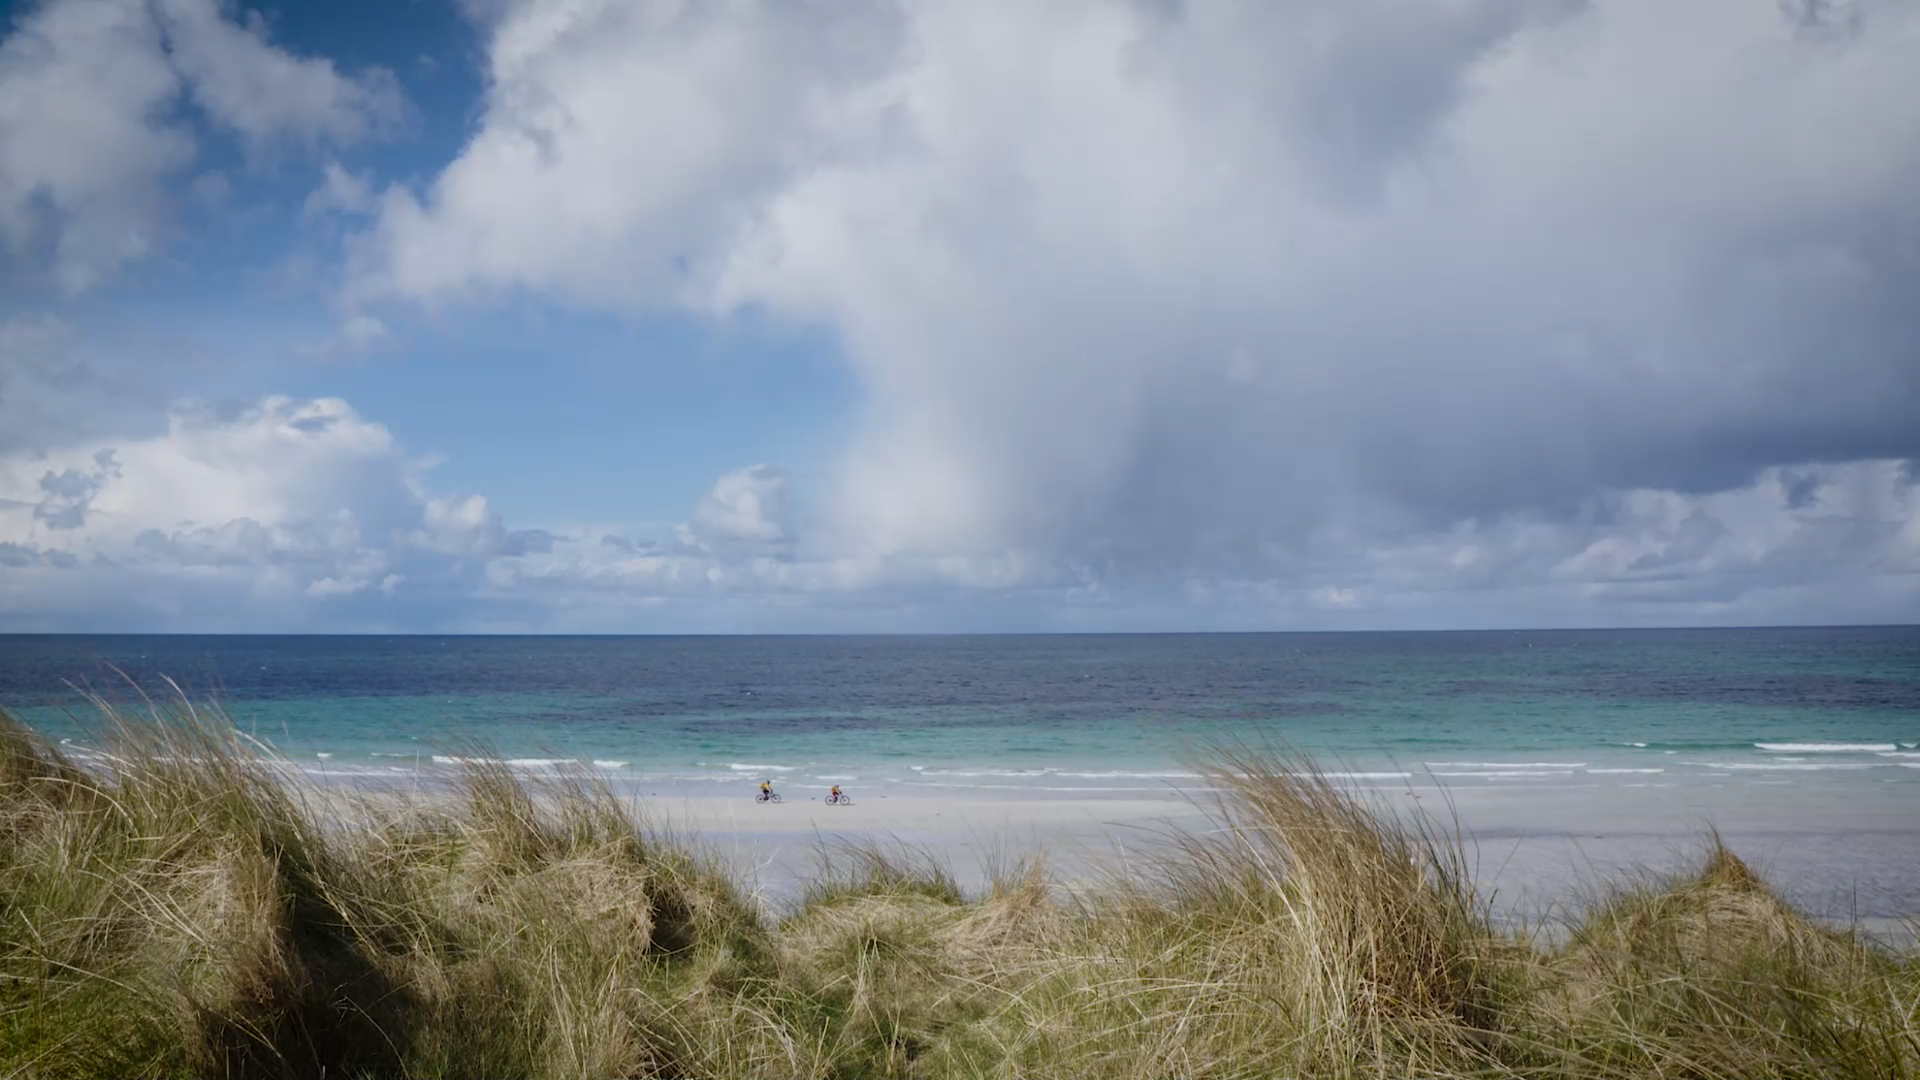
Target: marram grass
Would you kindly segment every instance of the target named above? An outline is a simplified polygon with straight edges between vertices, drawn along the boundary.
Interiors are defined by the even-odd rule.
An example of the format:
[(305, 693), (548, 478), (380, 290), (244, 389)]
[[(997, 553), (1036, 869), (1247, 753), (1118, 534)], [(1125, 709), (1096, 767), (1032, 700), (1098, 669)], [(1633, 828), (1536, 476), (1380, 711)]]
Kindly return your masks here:
[(1714, 837), (1698, 873), (1655, 885), (1613, 886), (1558, 946), (1498, 930), (1469, 882), (1457, 837), (1428, 823), (1379, 811), (1354, 792), (1274, 754), (1226, 752), (1210, 771), (1223, 796), (1210, 834), (1180, 836), (1148, 864), (1069, 891), (1051, 886), (1036, 863), (1011, 862), (983, 895), (967, 895), (934, 858), (875, 845), (835, 848), (790, 910), (763, 912), (715, 859), (637, 822), (627, 805), (584, 777), (534, 783), (475, 758), (453, 798), (352, 802), (307, 786), (221, 719), (178, 705), (126, 716), (103, 705), (108, 757), (82, 765), (0, 712), (0, 1076), (911, 1077), (1207, 1077), (1341, 1076), (1908, 1077), (1920, 1075), (1920, 962), (1801, 918)]

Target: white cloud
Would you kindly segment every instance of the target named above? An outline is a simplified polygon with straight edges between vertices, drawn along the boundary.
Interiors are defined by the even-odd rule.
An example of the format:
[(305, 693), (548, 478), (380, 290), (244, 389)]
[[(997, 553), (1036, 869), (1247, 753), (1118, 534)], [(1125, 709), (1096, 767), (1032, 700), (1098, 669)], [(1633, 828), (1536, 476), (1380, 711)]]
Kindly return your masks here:
[(46, 257), (59, 284), (70, 293), (84, 290), (121, 263), (147, 254), (158, 241), (162, 180), (191, 161), (194, 149), (192, 135), (164, 117), (180, 90), (180, 79), (164, 56), (158, 30), (143, 4), (130, 0), (75, 0), (47, 5), (25, 17), (18, 29), (0, 42), (0, 242), (14, 259), (36, 263)]
[[(696, 264), (786, 169), (813, 154), (818, 113), (880, 72), (893, 21), (864, 8), (735, 0), (713, 5), (587, 0), (510, 6), (493, 26), (487, 122), (422, 202), (400, 188), (389, 190), (383, 216), (383, 243), (363, 269), (378, 280), (363, 283), (362, 291), (388, 289), (419, 297), (553, 286), (606, 303), (647, 302), (673, 296)], [(546, 204), (536, 211), (521, 204), (529, 198)]]
[(787, 479), (783, 471), (771, 466), (762, 464), (731, 471), (721, 476), (710, 491), (695, 505), (690, 522), (682, 529), (684, 542), (705, 550), (744, 544), (759, 547), (777, 546), (788, 539), (786, 496)]
[(310, 583), (304, 591), (307, 596), (322, 599), (351, 595), (364, 591), (372, 584), (371, 579), (354, 577), (342, 578), (327, 577), (317, 579)]
[(668, 546), (599, 530), (509, 529), (484, 494), (437, 494), (388, 430), (336, 399), (267, 398), (233, 406), (175, 403), (158, 433), (0, 452), (0, 621), (8, 629), (154, 628), (261, 629), (510, 625), (537, 628), (579, 627), (673, 604), (676, 617), (702, 619), (796, 601), (863, 606), (875, 595), (1022, 587), (1028, 575), (1019, 560), (876, 560), (827, 555), (796, 556), (788, 544), (787, 476), (763, 464), (725, 472), (673, 532), (683, 542)]
[[(1459, 529), (1572, 536), (1584, 510), (1626, 491), (1689, 499), (1743, 489), (1772, 467), (1920, 456), (1920, 332), (1909, 303), (1920, 275), (1920, 102), (1911, 74), (1920, 7), (1864, 0), (1824, 27), (1745, 0), (1690, 3), (1474, 0), (1414, 9), (1382, 3), (866, 3), (819, 13), (746, 1), (697, 7), (521, 0), (492, 20), (491, 83), (483, 125), (465, 152), (419, 195), (393, 188), (359, 252), (357, 295), (445, 303), (523, 289), (586, 308), (771, 311), (832, 329), (863, 382), (869, 407), (820, 506), (812, 547), (863, 560), (979, 560), (1012, 550), (1041, 578), (1286, 580), (1331, 540), (1386, 551)], [(1691, 567), (1693, 549), (1752, 542), (1746, 522), (1717, 540), (1697, 530), (1637, 556)]]
[(344, 511), (377, 528), (415, 500), (411, 479), (386, 428), (361, 419), (347, 404), (336, 399), (301, 401), (277, 397), (234, 408), (184, 404), (175, 407), (163, 433), (101, 445), (93, 443), (0, 457), (0, 490), (16, 498), (43, 490), (45, 474), (89, 476), (89, 511), (78, 534), (83, 544), (131, 538), (143, 529), (199, 529), (244, 519), (270, 527), (320, 521)]
[(303, 145), (349, 142), (394, 124), (402, 108), (397, 86), (385, 71), (345, 77), (327, 60), (296, 57), (270, 44), (259, 24), (237, 25), (232, 11), (211, 0), (59, 0), (27, 11), (0, 44), (0, 253), (35, 272), (46, 269), (60, 289), (75, 294), (93, 287), (122, 265), (152, 254), (163, 242), (175, 193), (168, 188), (195, 158), (199, 143), (193, 122), (179, 108), (185, 94), (207, 120), (258, 148), (285, 141)]
[(297, 621), (298, 598), (343, 595), (379, 581), (396, 559), (397, 536), (419, 520), (422, 501), (414, 471), (383, 427), (365, 421), (342, 401), (269, 398), (239, 408), (177, 405), (163, 433), (100, 444), (88, 442), (41, 452), (0, 453), (0, 541), (36, 556), (7, 571), (0, 586), (15, 617), (48, 620), (107, 616), (135, 621), (156, 611), (199, 614), (233, 603), (236, 618), (270, 613)]
[[(485, 0), (467, 6), (490, 40), (485, 115), (459, 157), (417, 191), (327, 164), (305, 210), (367, 219), (351, 251), (353, 282), (329, 354), (392, 341), (380, 303), (473, 304), (517, 293), (593, 310), (766, 314), (827, 329), (860, 380), (863, 411), (838, 461), (810, 487), (768, 464), (728, 471), (663, 534), (511, 526), (489, 494), (436, 492), (391, 432), (336, 399), (116, 407), (132, 363), (103, 365), (52, 319), (0, 321), (0, 612), (9, 627), (711, 629), (1536, 625), (1913, 619), (1920, 595), (1920, 357), (1920, 97), (1907, 90), (1920, 10), (1893, 0), (1859, 0), (1820, 26), (1760, 3), (1532, 0), (1064, 3)], [(0, 245), (77, 292), (158, 246), (174, 196), (222, 197), (221, 183), (191, 181), (201, 125), (230, 131), (252, 152), (332, 146), (389, 129), (401, 111), (390, 80), (277, 50), (259, 25), (210, 0), (70, 0), (31, 10), (0, 47)]]
[(485, 496), (470, 495), (462, 497), (430, 498), (423, 507), (423, 527), (412, 535), (412, 544), (423, 549), (449, 555), (488, 555), (498, 548), (506, 532), (499, 518), (489, 507)]
[(323, 169), (322, 183), (308, 197), (304, 205), (305, 211), (310, 217), (328, 213), (364, 214), (377, 207), (371, 185), (367, 179), (344, 168), (336, 162), (328, 162)]
[(1483, 591), (1496, 599), (1502, 589), (1543, 589), (1555, 592), (1570, 612), (1614, 612), (1614, 621), (1628, 621), (1630, 612), (1653, 622), (1718, 621), (1780, 617), (1790, 621), (1834, 620), (1870, 592), (1881, 594), (1869, 607), (1883, 621), (1920, 602), (1920, 552), (1909, 536), (1920, 513), (1920, 490), (1902, 462), (1874, 461), (1809, 469), (1817, 498), (1795, 500), (1796, 477), (1785, 470), (1767, 469), (1754, 483), (1704, 496), (1649, 490), (1605, 493), (1572, 519), (1514, 518), (1368, 552), (1362, 565), (1376, 599), (1452, 589)]
[(1790, 506), (1792, 479), (1775, 469), (1748, 485), (1704, 497), (1650, 489), (1601, 493), (1574, 516), (1519, 514), (1356, 546), (1336, 528), (1315, 535), (1279, 566), (1168, 583), (1115, 566), (1063, 566), (1058, 559), (1010, 552), (972, 558), (816, 553), (780, 557), (647, 548), (585, 532), (559, 539), (542, 553), (494, 559), (487, 569), (488, 596), (540, 603), (546, 625), (579, 629), (702, 625), (725, 629), (941, 629), (985, 618), (984, 628), (1215, 629), (1673, 625), (1865, 621), (1909, 619), (1920, 597), (1920, 490), (1896, 461), (1815, 467), (1819, 502)]
[(230, 0), (155, 0), (155, 10), (165, 31), (173, 63), (184, 76), (196, 103), (214, 120), (256, 145), (286, 139), (310, 143), (347, 143), (399, 122), (403, 100), (392, 74), (377, 68), (357, 78), (344, 77), (329, 59), (296, 57), (271, 44), (259, 15), (249, 15), (244, 25), (235, 22)]
[(347, 318), (340, 328), (339, 334), (342, 341), (350, 347), (365, 349), (385, 340), (391, 335), (384, 323), (377, 319), (363, 314), (356, 314)]
[(973, 556), (833, 551), (790, 543), (787, 476), (763, 465), (723, 473), (666, 546), (599, 529), (510, 529), (484, 495), (437, 495), (388, 430), (339, 401), (268, 398), (235, 408), (177, 405), (161, 435), (0, 454), (0, 622), (12, 629), (160, 628), (189, 629), (515, 628), (536, 630), (705, 629), (901, 629), (1045, 627), (1166, 628), (1733, 623), (1896, 619), (1920, 602), (1920, 489), (1903, 463), (1882, 461), (1767, 471), (1755, 483), (1706, 496), (1645, 489), (1602, 493), (1573, 515), (1522, 513), (1356, 544), (1341, 525), (1320, 530), (1277, 564), (1168, 582), (1119, 563), (1067, 562), (1050, 553), (1009, 550)]

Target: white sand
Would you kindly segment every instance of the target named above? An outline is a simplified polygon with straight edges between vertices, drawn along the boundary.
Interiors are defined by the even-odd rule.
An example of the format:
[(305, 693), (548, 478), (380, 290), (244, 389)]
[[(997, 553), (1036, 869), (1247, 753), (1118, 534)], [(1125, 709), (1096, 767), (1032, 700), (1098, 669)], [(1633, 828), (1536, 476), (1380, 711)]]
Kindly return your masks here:
[[(1920, 913), (1920, 783), (1869, 785), (1818, 782), (1779, 786), (1754, 784), (1645, 786), (1568, 784), (1356, 789), (1392, 812), (1427, 815), (1442, 831), (1460, 830), (1477, 883), (1499, 914), (1531, 923), (1563, 921), (1604, 887), (1642, 874), (1680, 872), (1697, 865), (1709, 826), (1803, 911), (1836, 924), (1860, 925), (1890, 938), (1912, 942), (1915, 931), (1900, 920)], [(853, 806), (826, 806), (815, 792), (786, 791), (781, 804), (755, 804), (748, 784), (629, 794), (642, 818), (725, 859), (775, 906), (785, 903), (818, 867), (822, 851), (842, 842), (900, 845), (930, 854), (948, 865), (963, 887), (978, 888), (999, 868), (1037, 852), (1058, 882), (1096, 884), (1102, 874), (1130, 874), (1174, 832), (1211, 829), (1212, 793), (1164, 788), (1127, 796), (1085, 797), (1025, 792), (933, 794), (852, 789)]]
[(1172, 830), (1208, 828), (1200, 807), (1170, 791), (1165, 796), (1123, 799), (860, 797), (850, 806), (826, 806), (816, 798), (784, 796), (781, 804), (755, 804), (749, 795), (664, 797), (638, 800), (646, 820), (678, 835), (695, 839), (745, 872), (768, 899), (777, 902), (791, 896), (797, 883), (817, 868), (823, 851), (839, 843), (875, 842), (929, 853), (948, 865), (965, 886), (984, 885), (996, 865), (1010, 865), (1021, 857), (1040, 853), (1056, 877), (1076, 881), (1106, 868), (1124, 866), (1130, 851), (1152, 849)]
[[(1920, 909), (1920, 784), (1874, 791), (1824, 783), (1791, 788), (1749, 785), (1649, 787), (1593, 786), (1469, 787), (1444, 792), (1368, 789), (1380, 805), (1429, 815), (1450, 831), (1457, 820), (1478, 880), (1502, 911), (1532, 920), (1565, 915), (1598, 885), (1643, 872), (1672, 872), (1695, 864), (1708, 825), (1806, 911), (1828, 920), (1890, 927)], [(1122, 798), (880, 796), (856, 791), (852, 807), (828, 807), (808, 794), (788, 793), (779, 805), (755, 804), (748, 793), (667, 795), (638, 800), (649, 820), (694, 837), (748, 874), (768, 899), (779, 902), (818, 864), (820, 849), (837, 841), (899, 843), (935, 853), (950, 865), (964, 885), (981, 885), (994, 865), (1039, 850), (1058, 877), (1072, 880), (1126, 868), (1131, 857), (1152, 851), (1172, 829), (1208, 829), (1208, 793), (1187, 797), (1171, 788), (1162, 793)]]
[(821, 833), (862, 833), (886, 830), (904, 835), (980, 834), (1054, 836), (1063, 832), (1096, 831), (1167, 819), (1193, 818), (1200, 812), (1194, 803), (1171, 791), (1158, 797), (1087, 799), (971, 797), (953, 798), (861, 796), (850, 806), (827, 806), (817, 797), (784, 795), (780, 804), (758, 804), (748, 795), (668, 796), (642, 800), (650, 819), (713, 838), (734, 834), (749, 835), (810, 836)]

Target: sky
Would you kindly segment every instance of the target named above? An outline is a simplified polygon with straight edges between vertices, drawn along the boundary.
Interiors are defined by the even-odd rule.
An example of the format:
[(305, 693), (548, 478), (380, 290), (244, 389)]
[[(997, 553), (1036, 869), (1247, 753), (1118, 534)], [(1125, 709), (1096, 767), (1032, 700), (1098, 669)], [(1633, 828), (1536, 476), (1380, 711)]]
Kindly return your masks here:
[(1903, 0), (471, 0), (0, 0), (0, 632), (926, 632), (1424, 629), (1920, 622), (1920, 5)]

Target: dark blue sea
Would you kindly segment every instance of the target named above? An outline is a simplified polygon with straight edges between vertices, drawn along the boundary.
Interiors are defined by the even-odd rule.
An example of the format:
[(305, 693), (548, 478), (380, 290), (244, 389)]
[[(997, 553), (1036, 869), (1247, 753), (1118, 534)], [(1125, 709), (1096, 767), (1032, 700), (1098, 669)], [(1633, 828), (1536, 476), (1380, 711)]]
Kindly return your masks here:
[(1079, 792), (1165, 789), (1215, 744), (1291, 745), (1363, 783), (1464, 785), (1909, 784), (1920, 782), (1920, 627), (1731, 630), (1116, 636), (794, 637), (540, 637), (0, 636), (0, 703), (84, 753), (99, 725), (85, 690), (126, 704), (140, 691), (163, 699), (171, 677), (196, 704), (217, 703), (237, 724), (318, 777), (348, 780), (412, 776), (466, 755), (493, 754), (534, 772), (572, 762), (642, 786), (727, 785), (770, 776), (801, 790), (838, 782), (901, 792)]

